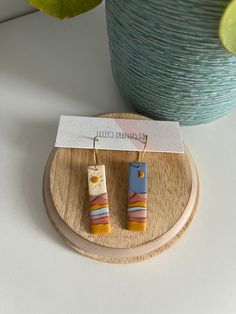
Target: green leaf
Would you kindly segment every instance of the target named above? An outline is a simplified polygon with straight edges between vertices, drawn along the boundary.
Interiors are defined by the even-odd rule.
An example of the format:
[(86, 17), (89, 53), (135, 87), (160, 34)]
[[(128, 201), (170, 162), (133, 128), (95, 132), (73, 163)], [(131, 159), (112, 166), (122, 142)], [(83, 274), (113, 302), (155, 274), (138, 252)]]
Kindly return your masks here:
[(88, 11), (92, 9), (98, 5), (103, 1), (101, 0), (27, 0), (31, 5), (37, 8), (47, 14), (60, 19), (69, 18), (83, 13)]
[(234, 0), (230, 2), (230, 3), (227, 7), (224, 13), (220, 23), (219, 35), (222, 43), (227, 50), (236, 55), (236, 0)]

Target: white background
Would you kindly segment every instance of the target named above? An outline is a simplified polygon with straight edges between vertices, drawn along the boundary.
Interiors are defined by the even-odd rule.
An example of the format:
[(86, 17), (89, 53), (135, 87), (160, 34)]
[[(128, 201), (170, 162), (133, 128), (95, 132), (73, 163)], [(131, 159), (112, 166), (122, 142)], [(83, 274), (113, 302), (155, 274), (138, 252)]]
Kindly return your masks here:
[(55, 140), (59, 115), (95, 115), (100, 113), (132, 110), (120, 97), (112, 80), (105, 27), (104, 7), (102, 6), (92, 12), (65, 22), (58, 21), (40, 13), (35, 13), (0, 25), (0, 170), (1, 176), (0, 199), (0, 314), (7, 314), (71, 314), (116, 313), (209, 314), (236, 314), (236, 306), (236, 154), (236, 110), (226, 117), (208, 125), (182, 128), (184, 140), (191, 151), (199, 170), (201, 185), (201, 200), (193, 223), (177, 243), (161, 255), (142, 263), (127, 265), (104, 264), (79, 255), (66, 246), (51, 226), (46, 215), (42, 200), (42, 177), (45, 163)]

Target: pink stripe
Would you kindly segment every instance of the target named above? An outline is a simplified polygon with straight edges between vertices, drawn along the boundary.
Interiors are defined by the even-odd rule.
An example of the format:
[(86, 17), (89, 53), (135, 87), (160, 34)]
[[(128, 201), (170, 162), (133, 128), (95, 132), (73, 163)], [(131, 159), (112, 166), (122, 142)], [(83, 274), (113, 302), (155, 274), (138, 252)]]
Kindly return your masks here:
[(109, 217), (105, 217), (103, 218), (95, 219), (91, 219), (91, 223), (94, 224), (105, 224), (109, 223)]
[(130, 189), (128, 192), (128, 196), (129, 198), (133, 196), (134, 195), (136, 194), (132, 191)]
[(100, 195), (95, 195), (97, 196), (93, 195), (89, 195), (90, 202), (94, 201), (96, 199), (100, 199), (98, 198), (105, 197), (103, 198), (108, 199), (108, 197), (107, 193), (104, 193)]
[(97, 198), (92, 201), (90, 201), (90, 204), (92, 205), (96, 204), (94, 205), (100, 205), (108, 203), (108, 199), (104, 197), (101, 197)]
[(139, 201), (144, 201), (144, 203), (147, 199), (147, 195), (146, 193), (144, 194), (136, 194), (129, 198), (129, 203), (131, 203)]
[(134, 218), (134, 217), (141, 218), (145, 218), (147, 215), (147, 211), (145, 210), (140, 210), (138, 211), (128, 212), (128, 217), (131, 218), (131, 217)]
[(129, 221), (135, 222), (146, 223), (146, 218), (128, 218), (128, 222)]

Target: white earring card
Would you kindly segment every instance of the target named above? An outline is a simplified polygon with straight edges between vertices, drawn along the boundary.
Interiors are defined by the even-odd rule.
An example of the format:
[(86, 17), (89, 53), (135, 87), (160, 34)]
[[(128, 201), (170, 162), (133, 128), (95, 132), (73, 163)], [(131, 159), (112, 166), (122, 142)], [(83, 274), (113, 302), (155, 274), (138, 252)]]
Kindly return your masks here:
[(91, 144), (94, 137), (101, 138), (97, 144), (97, 148), (106, 150), (135, 151), (142, 151), (143, 147), (142, 141), (144, 140), (146, 135), (148, 136), (148, 143), (146, 148), (146, 152), (159, 152), (180, 153), (184, 152), (182, 140), (179, 123), (171, 121), (163, 121), (127, 119), (122, 119), (94, 117), (68, 116), (61, 116), (60, 119), (55, 146), (57, 147), (72, 148), (78, 148), (91, 149)]

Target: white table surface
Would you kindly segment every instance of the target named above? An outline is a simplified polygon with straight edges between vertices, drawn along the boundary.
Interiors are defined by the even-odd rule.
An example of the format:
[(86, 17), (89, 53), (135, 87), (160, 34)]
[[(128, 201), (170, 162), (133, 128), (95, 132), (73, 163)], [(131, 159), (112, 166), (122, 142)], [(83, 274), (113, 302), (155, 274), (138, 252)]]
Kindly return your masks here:
[(189, 229), (176, 244), (159, 256), (141, 263), (128, 265), (116, 265), (103, 263), (81, 256), (66, 246), (51, 226), (44, 209), (42, 198), (42, 176), (46, 160), (54, 143), (59, 115), (63, 114), (88, 116), (106, 112), (133, 111), (121, 98), (112, 80), (105, 24), (104, 7), (102, 6), (92, 12), (65, 22), (58, 21), (40, 13), (36, 13), (0, 25), (0, 169), (1, 177), (0, 200), (0, 314), (7, 314), (56, 314), (131, 313), (232, 314), (236, 313), (236, 117), (236, 110), (226, 117), (208, 125), (182, 128), (184, 140), (191, 151), (199, 170), (201, 185), (201, 201), (194, 220)]

